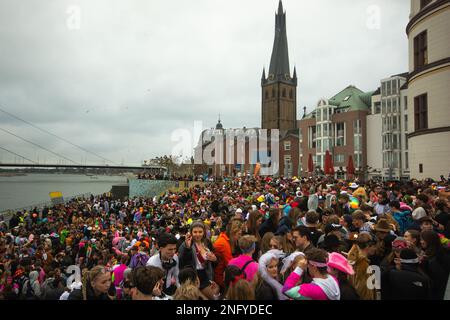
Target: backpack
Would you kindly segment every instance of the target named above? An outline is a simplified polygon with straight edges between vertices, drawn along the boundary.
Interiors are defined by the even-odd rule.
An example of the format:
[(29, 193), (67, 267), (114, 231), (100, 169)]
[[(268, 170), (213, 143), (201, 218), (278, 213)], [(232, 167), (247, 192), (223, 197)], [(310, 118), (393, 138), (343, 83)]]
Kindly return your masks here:
[(136, 256), (136, 263), (135, 268), (140, 267), (145, 267), (149, 258), (147, 255), (140, 253)]
[(29, 279), (27, 279), (23, 284), (22, 288), (21, 289), (21, 294), (23, 298), (27, 299), (34, 298), (34, 291), (32, 287)]
[(241, 271), (243, 274), (246, 280), (248, 280), (247, 278), (247, 274), (244, 272), (248, 265), (254, 262), (257, 262), (252, 259), (248, 261), (243, 265), (243, 268), (242, 266)]

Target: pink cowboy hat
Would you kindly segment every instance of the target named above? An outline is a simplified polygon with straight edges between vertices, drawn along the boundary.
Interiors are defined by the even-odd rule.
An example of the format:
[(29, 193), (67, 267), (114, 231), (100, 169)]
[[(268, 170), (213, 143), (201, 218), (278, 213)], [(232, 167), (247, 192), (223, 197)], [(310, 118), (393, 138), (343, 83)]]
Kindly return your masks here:
[(354, 272), (353, 267), (349, 264), (347, 259), (342, 255), (338, 253), (334, 252), (333, 252), (329, 254), (328, 259), (328, 267), (336, 269), (353, 276)]

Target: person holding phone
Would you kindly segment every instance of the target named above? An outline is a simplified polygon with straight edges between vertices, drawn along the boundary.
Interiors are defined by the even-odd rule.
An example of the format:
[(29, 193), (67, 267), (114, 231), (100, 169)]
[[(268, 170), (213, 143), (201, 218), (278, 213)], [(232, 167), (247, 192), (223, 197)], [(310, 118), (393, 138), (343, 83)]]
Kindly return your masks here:
[(160, 268), (151, 266), (144, 267), (140, 267), (133, 270), (131, 275), (130, 290), (130, 295), (133, 300), (154, 300), (162, 294), (162, 290), (164, 283), (164, 272)]
[(179, 261), (180, 269), (189, 266), (195, 269), (200, 280), (200, 291), (209, 299), (213, 299), (218, 294), (219, 286), (213, 281), (214, 275), (213, 265), (218, 259), (212, 251), (213, 247), (210, 240), (208, 238), (205, 224), (199, 220), (191, 224), (189, 232), (186, 235), (185, 240), (181, 245), (179, 249)]

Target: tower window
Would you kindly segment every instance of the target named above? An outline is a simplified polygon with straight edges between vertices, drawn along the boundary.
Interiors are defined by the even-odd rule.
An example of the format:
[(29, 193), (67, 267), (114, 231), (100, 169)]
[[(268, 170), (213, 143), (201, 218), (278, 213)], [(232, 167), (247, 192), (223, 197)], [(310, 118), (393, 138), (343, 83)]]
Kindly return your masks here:
[(427, 94), (424, 94), (414, 98), (414, 100), (415, 130), (420, 130), (429, 128), (428, 127), (428, 120), (427, 113), (428, 115), (427, 100)]
[(275, 98), (275, 89), (272, 89), (272, 98)]
[(265, 94), (265, 98), (266, 100), (269, 99), (269, 93), (266, 89)]
[(289, 94), (289, 98), (292, 99), (293, 99), (293, 90), (291, 89)]
[(425, 31), (420, 34), (414, 38), (414, 68), (416, 69), (422, 67), (428, 63), (427, 39), (427, 31)]
[(282, 92), (282, 97), (285, 98), (286, 96), (286, 89), (284, 88)]

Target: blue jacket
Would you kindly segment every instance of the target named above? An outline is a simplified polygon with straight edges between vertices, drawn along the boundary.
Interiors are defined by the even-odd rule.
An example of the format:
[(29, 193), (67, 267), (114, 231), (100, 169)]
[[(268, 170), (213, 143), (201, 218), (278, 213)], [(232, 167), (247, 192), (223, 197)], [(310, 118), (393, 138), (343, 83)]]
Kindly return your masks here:
[(393, 212), (393, 216), (396, 221), (398, 222), (400, 229), (401, 234), (404, 234), (409, 227), (413, 224), (412, 213), (411, 211), (407, 210), (408, 211), (398, 212)]

